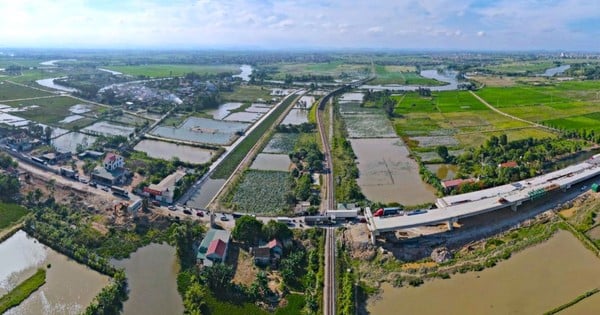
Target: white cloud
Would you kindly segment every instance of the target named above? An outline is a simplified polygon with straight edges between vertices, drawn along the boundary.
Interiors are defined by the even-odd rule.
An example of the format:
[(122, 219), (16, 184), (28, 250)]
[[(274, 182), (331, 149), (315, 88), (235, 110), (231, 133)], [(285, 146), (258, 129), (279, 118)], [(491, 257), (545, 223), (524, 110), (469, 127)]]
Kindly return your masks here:
[(478, 31), (477, 34), (478, 37), (482, 37), (486, 35), (487, 34), (483, 31)]

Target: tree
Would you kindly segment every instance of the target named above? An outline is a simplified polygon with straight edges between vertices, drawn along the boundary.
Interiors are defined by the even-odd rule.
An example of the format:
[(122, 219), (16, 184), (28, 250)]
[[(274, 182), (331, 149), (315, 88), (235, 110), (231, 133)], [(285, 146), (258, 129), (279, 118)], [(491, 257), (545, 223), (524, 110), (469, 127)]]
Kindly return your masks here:
[(205, 267), (202, 271), (201, 276), (204, 281), (213, 292), (221, 292), (227, 290), (230, 286), (234, 275), (234, 271), (230, 265), (222, 264), (215, 264), (209, 267)]
[(191, 315), (199, 315), (203, 314), (202, 310), (206, 308), (206, 295), (207, 295), (205, 287), (201, 286), (198, 282), (194, 280), (192, 285), (188, 289), (185, 293), (184, 300), (184, 304), (185, 310), (184, 314)]
[(282, 240), (292, 239), (293, 233), (285, 223), (274, 221), (276, 220), (270, 220), (267, 224), (263, 226), (263, 234), (267, 240), (276, 239)]
[(250, 216), (245, 215), (240, 218), (236, 220), (234, 229), (232, 231), (232, 237), (238, 241), (252, 245), (257, 243), (263, 237), (262, 232), (263, 223), (255, 218)]
[(440, 145), (441, 146), (437, 146), (436, 149), (437, 154), (445, 161), (448, 161), (449, 157), (449, 154), (448, 149), (446, 146)]

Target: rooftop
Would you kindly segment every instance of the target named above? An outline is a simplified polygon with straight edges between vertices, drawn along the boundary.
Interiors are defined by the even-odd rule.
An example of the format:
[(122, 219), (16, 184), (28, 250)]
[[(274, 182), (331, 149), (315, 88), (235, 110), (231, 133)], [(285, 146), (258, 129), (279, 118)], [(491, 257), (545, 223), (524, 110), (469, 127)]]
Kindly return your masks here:
[(228, 244), (230, 237), (230, 232), (223, 230), (214, 229), (210, 228), (207, 232), (200, 245), (197, 252), (197, 259), (201, 259), (203, 260), (206, 258), (207, 252), (213, 240), (219, 239)]
[(157, 184), (152, 184), (148, 186), (148, 188), (155, 191), (159, 191), (161, 192), (170, 189), (175, 186), (178, 181), (186, 175), (185, 171), (178, 170), (173, 173), (169, 175), (164, 178)]
[(206, 255), (216, 254), (217, 255), (222, 258), (224, 257), (227, 246), (227, 243), (220, 239), (214, 239), (210, 244), (206, 253)]

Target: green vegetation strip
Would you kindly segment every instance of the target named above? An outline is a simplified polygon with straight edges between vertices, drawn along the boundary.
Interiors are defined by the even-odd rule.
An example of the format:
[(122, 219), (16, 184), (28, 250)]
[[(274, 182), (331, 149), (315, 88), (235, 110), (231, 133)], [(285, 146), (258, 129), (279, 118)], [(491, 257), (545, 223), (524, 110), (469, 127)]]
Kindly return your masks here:
[(0, 298), (0, 314), (4, 313), (9, 309), (17, 306), (26, 299), (34, 292), (46, 282), (46, 270), (40, 268), (34, 275), (24, 281), (8, 293)]
[(227, 179), (232, 173), (259, 139), (267, 132), (277, 119), (296, 98), (294, 95), (290, 95), (285, 99), (281, 105), (274, 109), (272, 113), (267, 117), (229, 154), (215, 170), (211, 176), (214, 179)]
[(557, 307), (549, 311), (544, 313), (544, 315), (552, 315), (561, 312), (561, 311), (570, 307), (583, 300), (584, 299), (589, 297), (599, 292), (600, 290), (599, 288), (596, 288), (583, 294), (577, 297), (573, 300), (567, 303)]
[(29, 212), (23, 207), (19, 205), (6, 203), (0, 203), (0, 230), (9, 227), (17, 222)]

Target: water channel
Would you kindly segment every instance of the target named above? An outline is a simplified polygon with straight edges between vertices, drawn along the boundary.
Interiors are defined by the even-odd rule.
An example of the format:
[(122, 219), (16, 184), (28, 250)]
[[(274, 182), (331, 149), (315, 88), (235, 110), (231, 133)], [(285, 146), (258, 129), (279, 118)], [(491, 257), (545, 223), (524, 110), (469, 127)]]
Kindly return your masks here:
[(400, 85), (396, 84), (382, 85), (364, 85), (360, 86), (360, 89), (367, 89), (377, 91), (387, 90), (394, 91), (414, 91), (421, 87), (425, 87), (433, 91), (450, 91), (458, 89), (457, 71), (440, 71), (433, 69), (431, 70), (421, 70), (420, 75), (426, 78), (433, 79), (438, 81), (447, 83), (446, 85), (438, 86), (412, 85)]
[(238, 77), (240, 78), (244, 81), (249, 81), (250, 79), (250, 75), (251, 75), (253, 70), (252, 66), (248, 65), (244, 65), (240, 66), (241, 73), (236, 75), (233, 75), (234, 78)]

